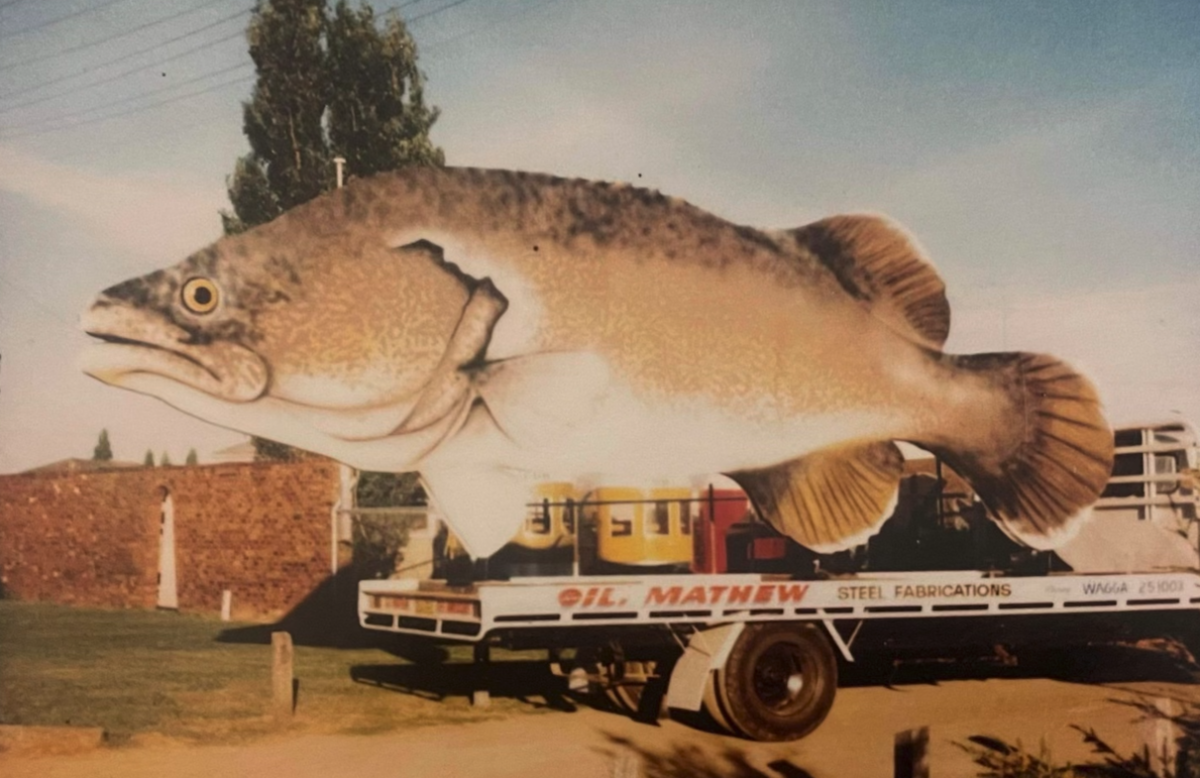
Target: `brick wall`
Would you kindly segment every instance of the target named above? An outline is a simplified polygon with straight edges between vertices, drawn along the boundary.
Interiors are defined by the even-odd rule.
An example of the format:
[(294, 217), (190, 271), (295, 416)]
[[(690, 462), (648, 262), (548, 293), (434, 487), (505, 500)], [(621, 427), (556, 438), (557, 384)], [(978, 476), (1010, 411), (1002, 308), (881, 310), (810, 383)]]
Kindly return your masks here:
[(187, 477), (171, 478), (170, 487), (174, 503), (179, 607), (186, 611), (219, 611), (223, 589), (232, 590), (234, 618), (277, 617), (292, 608), (330, 574), (330, 514), (339, 492), (338, 466), (325, 460), (307, 460), (292, 464), (228, 465), (177, 469)]
[(159, 530), (163, 489), (169, 490), (174, 505), (178, 602), (182, 611), (219, 613), (223, 589), (232, 590), (235, 618), (273, 619), (294, 607), (330, 574), (330, 512), (339, 492), (338, 465), (317, 459), (285, 464), (235, 464), (193, 467), (143, 468), (107, 472), (0, 476), (0, 579), (7, 597), (94, 606), (147, 608), (156, 607), (159, 554)]
[(155, 497), (157, 481), (152, 470), (140, 470), (62, 475), (0, 476), (0, 580), (7, 596), (23, 599), (115, 607), (153, 607), (155, 603), (158, 550), (159, 498)]

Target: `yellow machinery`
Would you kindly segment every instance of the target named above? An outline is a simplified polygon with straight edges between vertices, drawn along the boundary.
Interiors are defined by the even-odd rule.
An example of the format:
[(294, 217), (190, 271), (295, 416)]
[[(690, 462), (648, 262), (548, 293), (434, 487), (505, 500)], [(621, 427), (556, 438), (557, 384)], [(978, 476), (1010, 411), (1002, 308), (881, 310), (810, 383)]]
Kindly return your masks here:
[(576, 530), (578, 493), (572, 484), (560, 482), (541, 483), (536, 487), (532, 502), (528, 506), (525, 520), (512, 542), (522, 547), (534, 550), (569, 547), (573, 544)]
[(646, 490), (628, 487), (601, 487), (588, 496), (589, 512), (596, 517), (598, 557), (605, 562), (627, 565), (657, 565), (690, 564), (693, 552), (692, 529), (692, 491), (685, 488), (661, 488)]

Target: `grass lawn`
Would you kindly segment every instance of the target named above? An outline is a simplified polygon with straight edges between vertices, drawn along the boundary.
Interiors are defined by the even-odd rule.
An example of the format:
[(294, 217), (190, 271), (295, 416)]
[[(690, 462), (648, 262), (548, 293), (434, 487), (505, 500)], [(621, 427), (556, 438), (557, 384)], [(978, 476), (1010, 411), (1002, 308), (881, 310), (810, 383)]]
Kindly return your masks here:
[[(229, 642), (218, 639), (228, 630), (239, 626), (211, 618), (166, 612), (86, 609), (47, 604), (0, 601), (0, 724), (99, 726), (108, 731), (110, 742), (119, 743), (150, 733), (200, 742), (235, 742), (280, 730), (271, 719), (271, 647), (265, 643)], [(415, 664), (379, 648), (345, 649), (296, 645), (294, 674), (300, 682), (296, 715), (286, 728), (309, 733), (369, 733), (419, 725), (467, 722), (543, 711), (564, 705), (557, 684), (531, 656), (494, 652), (499, 687), (488, 709), (469, 706), (469, 647), (453, 647), (438, 661)]]

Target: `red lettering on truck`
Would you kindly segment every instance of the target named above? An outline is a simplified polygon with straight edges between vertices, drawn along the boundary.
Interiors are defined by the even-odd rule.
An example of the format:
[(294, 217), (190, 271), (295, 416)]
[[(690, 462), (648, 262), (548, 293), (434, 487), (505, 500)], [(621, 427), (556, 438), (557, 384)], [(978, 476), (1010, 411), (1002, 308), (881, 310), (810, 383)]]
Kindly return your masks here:
[(674, 586), (663, 588), (655, 586), (650, 588), (647, 594), (646, 601), (646, 606), (657, 605), (678, 605), (682, 592), (682, 587), (678, 586)]
[(788, 585), (778, 585), (778, 595), (780, 603), (799, 602), (803, 599), (809, 587), (807, 584), (792, 584)]
[(730, 591), (728, 596), (727, 603), (731, 605), (736, 604), (741, 604), (749, 602), (753, 593), (754, 587), (749, 585), (739, 586), (730, 587)]

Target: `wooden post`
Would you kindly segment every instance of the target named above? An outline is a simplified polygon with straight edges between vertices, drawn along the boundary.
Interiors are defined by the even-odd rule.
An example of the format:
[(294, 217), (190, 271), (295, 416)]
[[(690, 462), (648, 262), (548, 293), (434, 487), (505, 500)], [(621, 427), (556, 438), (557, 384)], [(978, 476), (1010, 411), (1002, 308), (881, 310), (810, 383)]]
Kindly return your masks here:
[(474, 661), (472, 671), (474, 685), (472, 691), (471, 703), (473, 707), (485, 708), (490, 705), (489, 677), (490, 673), (490, 652), (489, 647), (485, 642), (481, 641), (474, 646)]
[(290, 633), (282, 631), (272, 632), (272, 648), (273, 656), (272, 675), (273, 709), (276, 717), (282, 719), (290, 718), (294, 711), (294, 655), (292, 639)]
[(915, 729), (902, 731), (896, 734), (894, 745), (894, 778), (930, 778), (930, 773), (928, 757), (929, 733), (929, 727), (922, 727)]

